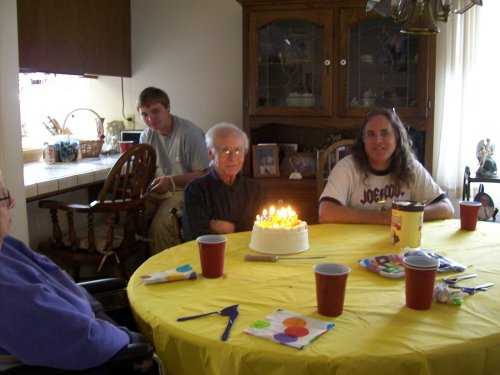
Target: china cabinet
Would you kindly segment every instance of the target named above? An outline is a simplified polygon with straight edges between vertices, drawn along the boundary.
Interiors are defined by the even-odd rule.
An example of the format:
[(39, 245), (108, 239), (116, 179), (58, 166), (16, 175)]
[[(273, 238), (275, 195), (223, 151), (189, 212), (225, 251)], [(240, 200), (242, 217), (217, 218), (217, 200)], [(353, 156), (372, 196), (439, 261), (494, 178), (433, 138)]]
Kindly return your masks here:
[[(340, 135), (351, 138), (360, 126), (367, 112), (376, 107), (393, 107), (411, 129), (420, 160), (430, 169), (432, 162), (433, 115), (435, 60), (435, 37), (404, 34), (400, 32), (401, 25), (395, 23), (390, 16), (385, 17), (375, 12), (366, 12), (366, 0), (286, 0), (276, 1), (254, 0), (237, 0), (243, 6), (244, 104), (244, 129), (250, 137), (252, 144), (259, 142), (282, 142), (276, 135), (276, 126), (283, 127), (279, 133), (286, 133), (293, 128), (296, 139), (287, 138), (287, 142), (299, 143), (299, 151), (320, 149), (326, 146), (326, 137)], [(313, 128), (320, 128), (318, 139), (307, 142), (303, 140)]]
[[(434, 85), (436, 36), (418, 36), (400, 33), (401, 25), (394, 23), (391, 16), (384, 16), (374, 12), (366, 12), (366, 0), (237, 0), (243, 8), (243, 43), (244, 129), (252, 143), (296, 143), (299, 151), (320, 151), (339, 138), (355, 138), (367, 112), (377, 107), (392, 107), (408, 126), (418, 157), (430, 171), (432, 164)], [(317, 209), (316, 186), (311, 180), (291, 181), (283, 173), (280, 179), (260, 179), (272, 197), (288, 197), (312, 223), (317, 222)], [(245, 173), (251, 174), (252, 160), (246, 160)]]
[(21, 72), (41, 72), (82, 75), (87, 74), (131, 77), (131, 23), (130, 0), (17, 0), (19, 59), (19, 64)]

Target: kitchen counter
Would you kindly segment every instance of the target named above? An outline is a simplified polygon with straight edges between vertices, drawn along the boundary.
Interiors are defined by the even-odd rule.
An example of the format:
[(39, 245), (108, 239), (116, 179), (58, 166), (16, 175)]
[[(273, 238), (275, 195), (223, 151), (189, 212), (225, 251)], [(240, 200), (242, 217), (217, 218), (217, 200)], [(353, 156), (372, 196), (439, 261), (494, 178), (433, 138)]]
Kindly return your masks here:
[(120, 155), (103, 156), (96, 158), (86, 158), (80, 159), (74, 162), (60, 162), (52, 164), (48, 164), (42, 161), (27, 163), (24, 164), (24, 183), (26, 194), (26, 198), (28, 202), (79, 189), (102, 183)]

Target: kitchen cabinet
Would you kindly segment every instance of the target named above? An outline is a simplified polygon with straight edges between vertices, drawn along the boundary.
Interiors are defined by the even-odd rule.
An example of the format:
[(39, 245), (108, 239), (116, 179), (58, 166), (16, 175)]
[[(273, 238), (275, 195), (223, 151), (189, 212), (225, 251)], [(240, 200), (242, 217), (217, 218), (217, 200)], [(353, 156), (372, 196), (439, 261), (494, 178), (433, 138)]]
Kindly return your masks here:
[[(366, 12), (366, 0), (283, 0), (279, 1), (251, 0), (237, 0), (243, 6), (243, 40), (244, 128), (253, 143), (279, 143), (283, 140), (276, 134), (295, 133), (295, 140), (289, 135), (285, 141), (299, 144), (299, 151), (325, 148), (327, 138), (355, 136), (367, 112), (376, 107), (393, 107), (411, 130), (419, 158), (429, 170), (432, 164), (433, 113), (435, 62), (435, 36), (418, 36), (400, 33), (401, 24), (395, 24), (391, 17), (384, 17), (374, 12)], [(310, 133), (317, 133), (319, 138), (311, 140)]]
[(19, 64), (21, 72), (30, 72), (34, 71), (67, 74), (90, 75), (131, 76), (131, 25), (130, 0), (18, 0), (17, 5), (19, 52)]

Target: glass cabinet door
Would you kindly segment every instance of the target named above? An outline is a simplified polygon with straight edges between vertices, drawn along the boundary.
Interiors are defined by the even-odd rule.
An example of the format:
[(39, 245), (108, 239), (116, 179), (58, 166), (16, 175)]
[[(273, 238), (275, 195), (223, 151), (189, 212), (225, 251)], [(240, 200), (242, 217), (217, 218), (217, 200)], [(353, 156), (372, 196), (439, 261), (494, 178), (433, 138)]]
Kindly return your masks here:
[(347, 79), (342, 80), (346, 84), (342, 87), (340, 111), (347, 116), (363, 115), (372, 107), (383, 107), (396, 108), (399, 114), (404, 116), (421, 117), (427, 117), (427, 90), (428, 80), (426, 75), (428, 56), (428, 37), (421, 37), (400, 32), (401, 25), (394, 22), (391, 17), (363, 14), (357, 11), (344, 10), (341, 15), (342, 23), (345, 27), (343, 49), (341, 49), (341, 72)]
[(249, 113), (261, 115), (323, 115), (331, 113), (331, 75), (331, 37), (332, 21), (331, 10), (312, 10), (310, 11), (297, 11), (254, 13), (250, 14), (250, 23), (249, 88)]

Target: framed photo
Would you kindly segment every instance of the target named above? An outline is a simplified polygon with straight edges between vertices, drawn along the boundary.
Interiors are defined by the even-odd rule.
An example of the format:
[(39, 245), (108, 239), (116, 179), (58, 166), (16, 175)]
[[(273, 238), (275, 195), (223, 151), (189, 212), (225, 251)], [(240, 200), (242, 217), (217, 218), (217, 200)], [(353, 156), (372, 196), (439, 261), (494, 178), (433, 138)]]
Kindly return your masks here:
[(278, 143), (279, 158), (280, 174), (280, 175), (284, 175), (285, 171), (285, 163), (286, 155), (289, 153), (297, 152), (298, 148), (298, 144), (294, 143)]
[(317, 152), (297, 152), (295, 153), (287, 153), (285, 160), (285, 172), (288, 176), (293, 172), (298, 172), (304, 177), (315, 177), (317, 169)]
[(253, 169), (254, 177), (279, 177), (279, 169), (278, 148), (277, 144), (268, 144), (264, 145), (252, 145)]

